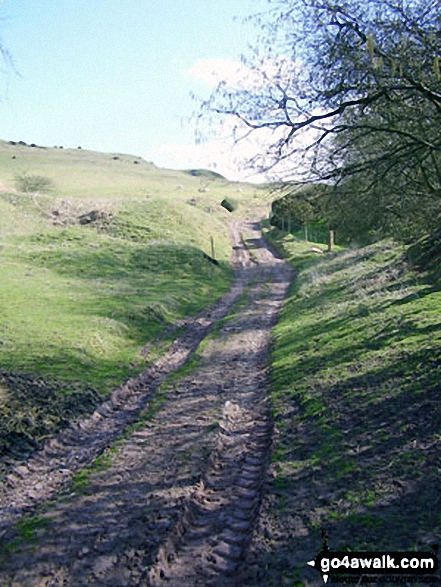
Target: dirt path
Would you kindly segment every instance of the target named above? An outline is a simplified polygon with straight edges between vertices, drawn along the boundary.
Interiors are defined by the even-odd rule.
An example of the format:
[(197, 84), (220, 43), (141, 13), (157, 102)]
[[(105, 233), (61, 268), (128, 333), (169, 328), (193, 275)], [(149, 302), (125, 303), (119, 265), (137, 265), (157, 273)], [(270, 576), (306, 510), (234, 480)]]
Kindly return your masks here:
[[(8, 485), (1, 489), (0, 531), (7, 546), (0, 554), (0, 584), (5, 587), (154, 586), (164, 585), (185, 587), (234, 585), (234, 577), (245, 555), (258, 515), (270, 450), (272, 431), (266, 372), (270, 330), (276, 319), (292, 275), (289, 267), (268, 249), (254, 223), (232, 226), (236, 279), (230, 292), (210, 311), (189, 323), (186, 330), (160, 362), (121, 389), (89, 419), (50, 443), (42, 453), (10, 476)], [(129, 424), (136, 422), (161, 383), (193, 354), (201, 341), (196, 364), (189, 374), (162, 386), (161, 393), (167, 391), (160, 409), (114, 451), (111, 461), (102, 471), (96, 470), (74, 486), (65, 483), (76, 472), (80, 471), (117, 438)], [(34, 514), (14, 527), (10, 528), (25, 512)], [(246, 247), (241, 236), (248, 237)]]

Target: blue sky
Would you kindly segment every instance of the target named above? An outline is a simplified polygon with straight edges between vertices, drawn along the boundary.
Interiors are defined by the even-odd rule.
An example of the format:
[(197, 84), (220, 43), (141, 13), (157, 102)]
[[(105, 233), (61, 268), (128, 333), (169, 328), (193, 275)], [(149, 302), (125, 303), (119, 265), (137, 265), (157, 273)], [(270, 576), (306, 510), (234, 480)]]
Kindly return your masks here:
[[(31, 142), (47, 146), (81, 147), (100, 151), (128, 153), (141, 156), (162, 166), (181, 167), (208, 165), (210, 158), (216, 158), (216, 146), (194, 147), (194, 133), (191, 125), (181, 123), (195, 110), (189, 92), (204, 94), (209, 90), (205, 74), (212, 63), (232, 65), (256, 34), (254, 28), (242, 25), (242, 18), (263, 9), (265, 0), (74, 0), (3, 0), (0, 7), (0, 33), (4, 46), (11, 52), (20, 76), (9, 74), (0, 76), (1, 139)], [(235, 175), (233, 165), (219, 154), (219, 170)]]

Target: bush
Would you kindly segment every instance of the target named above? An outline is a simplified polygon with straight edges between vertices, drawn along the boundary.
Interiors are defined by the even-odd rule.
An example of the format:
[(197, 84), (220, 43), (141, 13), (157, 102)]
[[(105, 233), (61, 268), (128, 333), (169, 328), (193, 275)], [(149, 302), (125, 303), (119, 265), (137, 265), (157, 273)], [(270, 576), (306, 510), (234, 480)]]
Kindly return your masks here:
[(25, 173), (15, 176), (15, 183), (16, 187), (19, 191), (27, 193), (44, 192), (48, 192), (54, 188), (54, 183), (52, 179), (44, 176), (37, 175)]
[(237, 201), (230, 198), (229, 199), (225, 199), (221, 202), (221, 206), (223, 207), (230, 212), (232, 212), (236, 210), (238, 206), (238, 205)]

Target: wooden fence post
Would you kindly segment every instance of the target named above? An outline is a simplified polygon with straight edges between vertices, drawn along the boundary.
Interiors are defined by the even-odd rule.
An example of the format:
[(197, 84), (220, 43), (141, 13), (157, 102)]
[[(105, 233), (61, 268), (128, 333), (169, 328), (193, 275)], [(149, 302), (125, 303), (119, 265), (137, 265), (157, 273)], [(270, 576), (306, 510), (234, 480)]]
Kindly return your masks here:
[(328, 250), (328, 252), (332, 252), (334, 245), (334, 232), (335, 231), (331, 230), (329, 232)]

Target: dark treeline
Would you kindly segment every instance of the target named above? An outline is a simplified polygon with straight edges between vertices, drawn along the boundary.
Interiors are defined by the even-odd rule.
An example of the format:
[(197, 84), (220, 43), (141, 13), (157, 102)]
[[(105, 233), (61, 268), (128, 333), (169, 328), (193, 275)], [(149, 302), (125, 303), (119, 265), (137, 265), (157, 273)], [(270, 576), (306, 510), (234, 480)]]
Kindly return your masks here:
[(289, 183), (286, 188), (294, 217), (301, 221), (311, 217), (338, 231), (344, 239), (371, 240), (388, 236), (410, 241), (424, 234), (437, 232), (441, 227), (441, 5), (438, 0), (349, 0), (337, 3), (332, 0), (271, 0), (266, 11), (252, 18), (258, 26), (259, 35), (250, 56), (242, 61), (254, 74), (252, 83), (243, 83), (240, 88), (220, 84), (203, 106), (211, 122), (228, 117), (236, 121), (236, 133), (239, 140), (250, 133), (260, 135), (265, 146), (249, 162), (256, 170), (278, 172), (281, 180), (297, 174), (299, 181), (312, 183), (313, 187), (297, 190)]

